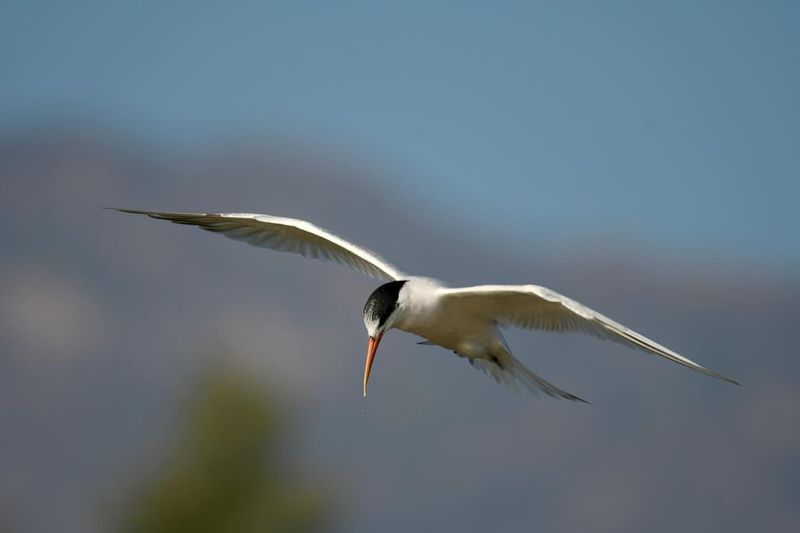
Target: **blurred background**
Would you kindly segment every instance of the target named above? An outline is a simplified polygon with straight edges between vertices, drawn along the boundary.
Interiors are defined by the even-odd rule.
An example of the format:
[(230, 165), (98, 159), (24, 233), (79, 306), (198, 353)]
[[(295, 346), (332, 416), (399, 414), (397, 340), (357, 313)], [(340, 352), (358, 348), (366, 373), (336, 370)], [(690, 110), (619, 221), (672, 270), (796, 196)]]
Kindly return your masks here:
[[(800, 528), (800, 361), (792, 331), (800, 319), (800, 65), (797, 53), (800, 10), (795, 2), (219, 2), (9, 1), (0, 13), (0, 532), (215, 531), (788, 531)], [(260, 212), (308, 219), (387, 256), (407, 271), (441, 278), (453, 284), (539, 283), (565, 293), (744, 384), (737, 388), (635, 351), (589, 338), (509, 331), (508, 339), (520, 359), (553, 383), (592, 402), (589, 406), (512, 394), (442, 349), (418, 346), (410, 335), (391, 333), (380, 349), (366, 400), (359, 393), (366, 338), (360, 311), (375, 282), (341, 267), (257, 249), (197, 230), (99, 209), (103, 205), (162, 210)]]

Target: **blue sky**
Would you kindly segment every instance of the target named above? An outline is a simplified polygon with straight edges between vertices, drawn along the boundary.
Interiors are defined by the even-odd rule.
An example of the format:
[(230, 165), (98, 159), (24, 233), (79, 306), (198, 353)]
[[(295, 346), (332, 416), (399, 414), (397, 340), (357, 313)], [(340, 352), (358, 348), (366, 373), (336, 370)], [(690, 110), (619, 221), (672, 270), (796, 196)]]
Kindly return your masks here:
[(614, 235), (661, 255), (689, 249), (707, 255), (794, 267), (800, 265), (798, 198), (800, 194), (800, 61), (798, 57), (800, 4), (789, 2), (395, 2), (14, 2), (5, 2), (0, 20), (0, 118), (7, 128), (55, 116), (106, 121), (157, 142), (191, 145), (250, 135), (304, 135), (336, 146), (380, 169), (378, 180), (414, 206), (442, 210), (453, 225), (487, 237), (575, 242)]

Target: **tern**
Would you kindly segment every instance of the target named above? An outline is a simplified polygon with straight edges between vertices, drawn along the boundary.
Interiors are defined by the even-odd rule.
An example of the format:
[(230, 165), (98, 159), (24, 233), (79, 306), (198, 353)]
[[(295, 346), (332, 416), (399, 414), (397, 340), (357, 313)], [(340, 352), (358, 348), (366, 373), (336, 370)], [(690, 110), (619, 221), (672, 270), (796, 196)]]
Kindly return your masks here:
[(736, 381), (704, 367), (578, 302), (543, 286), (533, 285), (487, 285), (453, 288), (435, 279), (409, 275), (375, 253), (345, 240), (307, 221), (261, 214), (243, 213), (190, 213), (149, 211), (113, 208), (121, 212), (143, 215), (180, 224), (191, 225), (260, 247), (343, 264), (371, 277), (385, 281), (370, 294), (363, 309), (363, 321), (369, 337), (361, 392), (366, 396), (368, 382), (378, 346), (388, 330), (398, 329), (426, 339), (418, 344), (438, 345), (453, 352), (498, 382), (517, 390), (521, 386), (535, 393), (541, 392), (551, 397), (588, 403), (582, 399), (555, 386), (531, 371), (513, 355), (500, 329), (509, 326), (558, 332), (579, 332), (614, 341), (657, 355), (696, 371), (738, 385)]

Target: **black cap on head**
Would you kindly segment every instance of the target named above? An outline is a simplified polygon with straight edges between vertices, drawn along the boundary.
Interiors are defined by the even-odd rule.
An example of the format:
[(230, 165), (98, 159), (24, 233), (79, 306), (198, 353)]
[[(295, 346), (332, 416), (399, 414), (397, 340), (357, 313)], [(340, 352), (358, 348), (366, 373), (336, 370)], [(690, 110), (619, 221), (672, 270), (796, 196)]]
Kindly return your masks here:
[(397, 306), (397, 302), (400, 290), (406, 282), (405, 279), (400, 281), (392, 281), (380, 286), (372, 292), (367, 301), (364, 308), (364, 314), (365, 320), (369, 320), (377, 322), (379, 327), (383, 326)]

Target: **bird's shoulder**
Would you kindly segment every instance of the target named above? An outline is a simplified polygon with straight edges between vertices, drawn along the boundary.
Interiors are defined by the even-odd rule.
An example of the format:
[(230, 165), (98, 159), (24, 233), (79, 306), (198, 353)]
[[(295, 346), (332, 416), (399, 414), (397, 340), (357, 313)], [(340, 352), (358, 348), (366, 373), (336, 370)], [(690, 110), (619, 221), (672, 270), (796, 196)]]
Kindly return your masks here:
[(401, 290), (399, 295), (400, 303), (417, 304), (417, 305), (432, 304), (439, 298), (440, 291), (445, 287), (444, 283), (434, 278), (413, 276), (408, 279)]

